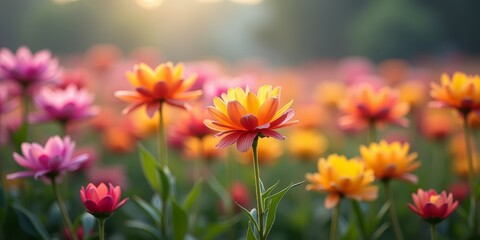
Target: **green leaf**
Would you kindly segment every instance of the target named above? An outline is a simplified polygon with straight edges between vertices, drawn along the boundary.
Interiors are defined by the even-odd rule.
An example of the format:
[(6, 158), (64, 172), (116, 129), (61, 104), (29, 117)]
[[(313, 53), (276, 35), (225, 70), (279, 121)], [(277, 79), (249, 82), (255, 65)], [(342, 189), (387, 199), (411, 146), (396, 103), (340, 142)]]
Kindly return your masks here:
[(188, 228), (188, 218), (186, 213), (181, 207), (179, 204), (172, 200), (172, 216), (173, 232), (173, 236), (175, 240), (184, 240), (184, 238), (187, 232)]
[(201, 191), (203, 181), (201, 180), (196, 182), (192, 189), (189, 193), (185, 199), (183, 204), (183, 208), (187, 211), (189, 211), (191, 207), (198, 197)]
[(266, 198), (266, 201), (271, 201), (269, 205), (269, 208), (266, 210), (267, 214), (266, 221), (265, 238), (269, 233), (272, 227), (275, 220), (276, 214), (276, 210), (280, 201), (289, 189), (290, 189), (303, 183), (304, 181), (295, 184), (291, 184), (282, 190)]
[(382, 224), (374, 233), (372, 237), (372, 239), (380, 239), (381, 235), (390, 227), (390, 225), (387, 221), (386, 223)]
[(21, 144), (25, 142), (26, 142), (28, 133), (28, 123), (23, 123), (17, 131), (12, 134), (12, 141), (16, 150), (19, 151), (21, 150)]
[(174, 182), (172, 174), (171, 174), (169, 169), (166, 167), (162, 168), (159, 166), (157, 166), (157, 171), (160, 176), (162, 188), (161, 195), (163, 201), (166, 202), (166, 198), (167, 199), (170, 197), (171, 193), (174, 188)]
[(251, 225), (252, 225), (249, 221), (247, 232), (246, 240), (257, 240), (257, 238), (253, 231)]
[[(254, 208), (253, 207), (252, 211), (249, 211), (239, 204), (237, 202), (237, 204), (247, 215), (249, 219), (249, 221), (253, 222), (255, 228), (257, 232), (259, 231), (259, 227), (256, 219), (257, 219), (256, 209)], [(255, 215), (255, 216), (253, 215), (254, 213)]]
[(34, 235), (38, 235), (41, 239), (47, 240), (51, 239), (47, 231), (41, 223), (36, 215), (27, 209), (20, 205), (16, 203), (15, 202), (12, 206), (17, 212), (20, 223), (21, 228), (27, 233)]
[(201, 239), (206, 240), (211, 240), (216, 239), (217, 236), (231, 228), (231, 227), (239, 221), (239, 217), (237, 214), (237, 216), (228, 220), (222, 222), (210, 224), (206, 231), (205, 235), (204, 233)]
[(220, 183), (214, 176), (212, 176), (208, 179), (208, 183), (211, 188), (220, 198), (222, 202), (223, 206), (225, 206), (231, 213), (233, 205), (231, 197), (229, 193)]
[(125, 223), (125, 226), (130, 228), (140, 230), (147, 233), (156, 239), (160, 239), (158, 240), (164, 239), (164, 238), (161, 232), (156, 228), (143, 222), (136, 220), (130, 220)]
[(141, 160), (142, 170), (144, 175), (152, 190), (158, 193), (162, 193), (162, 190), (160, 184), (160, 178), (159, 174), (157, 170), (157, 163), (155, 158), (152, 153), (147, 150), (143, 145), (139, 144), (140, 160)]
[(265, 191), (265, 188), (263, 183), (261, 179), (259, 179), (260, 187), (261, 194), (262, 193), (266, 192)]
[(95, 224), (95, 220), (96, 220), (94, 216), (88, 213), (84, 213), (83, 215), (82, 213), (81, 220), (82, 226), (84, 230), (84, 235), (82, 240), (88, 240), (93, 228)]
[(271, 193), (274, 189), (279, 183), (279, 182), (278, 180), (275, 184), (270, 187), (265, 191), (262, 194), (262, 200), (264, 203), (265, 205), (265, 199), (270, 196)]
[(161, 222), (160, 217), (160, 213), (151, 205), (150, 204), (139, 197), (138, 196), (134, 196), (133, 199), (136, 204), (150, 217), (157, 226), (160, 225)]
[(389, 201), (385, 202), (385, 203), (378, 212), (376, 216), (376, 219), (378, 223), (388, 211), (390, 207), (391, 203)]

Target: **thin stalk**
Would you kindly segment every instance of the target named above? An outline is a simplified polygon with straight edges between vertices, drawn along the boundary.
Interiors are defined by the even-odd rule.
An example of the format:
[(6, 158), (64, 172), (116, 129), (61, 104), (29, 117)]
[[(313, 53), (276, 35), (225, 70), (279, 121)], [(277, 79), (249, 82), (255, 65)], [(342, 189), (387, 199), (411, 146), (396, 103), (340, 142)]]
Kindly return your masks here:
[(471, 201), (471, 208), (470, 215), (471, 221), (473, 228), (472, 232), (475, 237), (478, 232), (478, 221), (477, 206), (475, 194), (476, 186), (476, 180), (474, 168), (473, 155), (471, 147), (471, 133), (470, 128), (468, 124), (468, 113), (463, 113), (464, 127), (464, 131), (466, 150), (468, 164), (469, 182), (469, 186)]
[(28, 95), (27, 88), (24, 88), (22, 94), (22, 124), (26, 125), (25, 126), (26, 135), (28, 136), (28, 121), (29, 105), (28, 101), (29, 97)]
[(332, 216), (330, 234), (330, 240), (336, 240), (337, 238), (337, 227), (339, 219), (340, 202), (340, 200), (334, 209), (333, 208)]
[(165, 168), (165, 167), (168, 168), (167, 150), (166, 141), (165, 126), (163, 112), (163, 103), (159, 103), (159, 125), (157, 138), (159, 147), (158, 146), (158, 151), (159, 161), (160, 165)]
[(99, 238), (100, 240), (104, 240), (105, 238), (105, 226), (106, 218), (98, 218), (99, 226)]
[(74, 228), (67, 210), (65, 206), (64, 201), (60, 192), (59, 187), (54, 178), (53, 177), (51, 178), (52, 182), (52, 186), (57, 202), (59, 206), (60, 210), (64, 223), (68, 230), (73, 240), (78, 240), (76, 233)]
[(385, 192), (387, 200), (388, 201), (390, 206), (389, 209), (391, 220), (392, 225), (396, 239), (399, 240), (403, 240), (403, 237), (397, 215), (393, 199), (393, 195), (391, 189), (391, 187), (389, 181), (384, 181)]
[(256, 198), (257, 204), (258, 219), (259, 227), (259, 232), (260, 240), (265, 240), (263, 218), (263, 204), (261, 196), (260, 181), (260, 172), (259, 165), (257, 148), (258, 142), (258, 135), (254, 140), (252, 146), (254, 171), (255, 179)]
[(368, 143), (372, 143), (377, 141), (377, 136), (376, 125), (376, 121), (374, 120), (369, 120), (368, 128), (369, 132), (368, 139)]
[(360, 208), (358, 201), (352, 199), (351, 201), (353, 209), (355, 213), (357, 220), (359, 224), (360, 231), (364, 240), (370, 239), (369, 238), (367, 232), (363, 214)]
[(434, 224), (430, 224), (431, 240), (436, 240), (436, 225)]

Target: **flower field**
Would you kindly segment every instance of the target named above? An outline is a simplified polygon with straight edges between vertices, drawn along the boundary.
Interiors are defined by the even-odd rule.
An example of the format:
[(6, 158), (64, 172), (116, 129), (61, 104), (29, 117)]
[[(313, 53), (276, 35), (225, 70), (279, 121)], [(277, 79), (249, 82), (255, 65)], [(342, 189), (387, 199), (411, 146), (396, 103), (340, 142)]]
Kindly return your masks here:
[[(185, 57), (157, 47), (124, 47), (113, 44), (93, 44), (82, 51), (63, 51), (21, 43), (16, 47), (4, 46), (0, 39), (0, 239), (67, 239), (71, 240), (108, 239), (212, 240), (217, 239), (277, 240), (304, 239), (356, 240), (395, 239), (480, 239), (480, 195), (478, 151), (480, 147), (480, 68), (475, 54), (420, 57), (414, 59), (349, 56), (326, 58), (315, 56), (300, 63), (277, 64), (264, 59), (242, 59), (237, 62), (212, 52), (213, 57)], [(137, 4), (146, 9), (157, 9), (163, 2), (141, 0)], [(232, 0), (230, 4), (257, 6), (265, 3), (259, 0)], [(212, 6), (218, 1), (197, 1)], [(72, 6), (59, 0), (54, 3)]]

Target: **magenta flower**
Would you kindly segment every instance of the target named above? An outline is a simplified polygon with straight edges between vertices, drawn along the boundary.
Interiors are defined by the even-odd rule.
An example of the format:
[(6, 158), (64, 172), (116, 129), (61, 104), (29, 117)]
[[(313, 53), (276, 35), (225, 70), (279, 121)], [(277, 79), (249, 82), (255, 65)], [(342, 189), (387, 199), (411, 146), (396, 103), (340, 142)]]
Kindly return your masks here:
[(128, 198), (123, 199), (119, 202), (121, 195), (121, 188), (118, 186), (114, 186), (110, 183), (108, 187), (103, 183), (99, 183), (98, 187), (91, 183), (89, 183), (86, 188), (81, 187), (80, 194), (81, 200), (87, 211), (88, 212), (98, 218), (107, 218), (115, 211), (127, 202)]
[(439, 223), (445, 219), (456, 209), (458, 205), (458, 201), (454, 201), (451, 193), (447, 194), (444, 190), (439, 195), (435, 190), (431, 189), (425, 192), (423, 189), (418, 189), (417, 194), (413, 193), (412, 197), (414, 204), (408, 204), (408, 207), (426, 221), (433, 224)]
[(16, 98), (14, 98), (7, 87), (2, 85), (1, 87), (0, 85), (0, 114), (8, 113), (9, 112), (13, 110), (18, 104), (18, 102)]
[(58, 89), (42, 88), (34, 98), (34, 102), (36, 106), (41, 111), (30, 114), (30, 121), (35, 122), (58, 121), (62, 123), (66, 123), (73, 120), (81, 120), (96, 115), (100, 110), (96, 107), (92, 106), (93, 95), (84, 89), (78, 89), (75, 85), (71, 85), (64, 89)]
[(25, 171), (8, 174), (6, 179), (13, 179), (33, 176), (35, 179), (42, 178), (47, 180), (52, 179), (56, 181), (67, 172), (75, 171), (80, 167), (83, 162), (87, 160), (88, 156), (84, 154), (76, 156), (72, 156), (75, 148), (75, 144), (68, 136), (63, 138), (63, 139), (58, 136), (55, 136), (48, 139), (44, 147), (37, 143), (23, 143), (21, 147), (23, 156), (15, 152), (13, 155), (14, 160), (21, 166), (29, 170)]
[(25, 88), (38, 83), (42, 83), (54, 80), (59, 72), (58, 60), (56, 58), (52, 58), (49, 50), (43, 50), (33, 54), (27, 47), (23, 46), (17, 49), (16, 54), (13, 54), (9, 49), (3, 48), (0, 51), (0, 78), (13, 80)]

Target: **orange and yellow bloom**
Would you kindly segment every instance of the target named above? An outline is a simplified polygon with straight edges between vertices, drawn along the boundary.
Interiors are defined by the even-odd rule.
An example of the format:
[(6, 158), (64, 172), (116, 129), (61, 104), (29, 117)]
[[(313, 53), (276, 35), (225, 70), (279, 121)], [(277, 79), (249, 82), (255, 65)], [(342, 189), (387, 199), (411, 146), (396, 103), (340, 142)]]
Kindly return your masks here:
[(214, 105), (207, 108), (214, 119), (205, 119), (204, 124), (211, 129), (219, 132), (216, 136), (222, 137), (216, 147), (223, 148), (236, 143), (238, 151), (245, 152), (252, 146), (254, 140), (257, 136), (264, 137), (272, 137), (281, 140), (286, 138), (275, 130), (275, 129), (286, 127), (297, 123), (298, 121), (291, 121), (294, 115), (294, 111), (288, 108), (292, 105), (293, 101), (289, 102), (282, 107), (279, 107), (280, 97), (280, 87), (273, 88), (270, 84), (259, 87), (257, 93), (253, 92), (247, 87), (246, 90), (239, 88), (230, 88), (227, 93), (223, 93), (221, 97), (214, 97)]
[(368, 84), (363, 84), (354, 88), (344, 101), (339, 104), (340, 110), (344, 112), (344, 116), (340, 118), (340, 126), (347, 128), (364, 128), (370, 123), (393, 123), (402, 126), (408, 126), (408, 121), (405, 117), (409, 110), (409, 106), (408, 103), (399, 101), (398, 94), (389, 88), (387, 87), (376, 89), (372, 86)]
[(339, 202), (341, 197), (343, 196), (357, 200), (366, 201), (371, 201), (377, 198), (378, 190), (377, 186), (372, 185), (375, 179), (374, 172), (366, 167), (364, 163), (355, 159), (348, 159), (344, 156), (333, 154), (321, 159), (318, 162), (318, 173), (308, 173), (306, 176), (307, 181), (311, 183), (307, 185), (306, 189), (310, 191), (327, 192), (328, 195), (325, 201), (325, 208), (334, 208)]
[(480, 76), (476, 75), (472, 76), (459, 72), (455, 72), (451, 78), (447, 74), (443, 74), (441, 80), (441, 85), (434, 83), (431, 84), (431, 90), (430, 95), (436, 100), (430, 104), (434, 107), (448, 107), (457, 109), (462, 113), (468, 113), (472, 111), (480, 110)]
[(135, 88), (135, 91), (117, 91), (114, 95), (124, 101), (132, 103), (122, 112), (127, 113), (144, 105), (146, 105), (148, 115), (152, 117), (156, 111), (160, 108), (161, 104), (166, 103), (173, 106), (188, 109), (186, 101), (200, 96), (202, 92), (199, 90), (189, 91), (197, 79), (194, 75), (184, 79), (183, 72), (183, 65), (178, 63), (175, 67), (171, 62), (157, 66), (154, 70), (144, 63), (134, 66), (133, 72), (127, 72), (127, 78)]
[(417, 153), (409, 153), (409, 144), (397, 142), (389, 143), (383, 140), (379, 143), (373, 143), (368, 146), (361, 146), (360, 149), (361, 156), (365, 163), (366, 167), (372, 169), (377, 179), (386, 180), (394, 178), (404, 180), (409, 182), (416, 183), (418, 179), (416, 175), (410, 173), (419, 167), (421, 163), (414, 161), (417, 157)]

